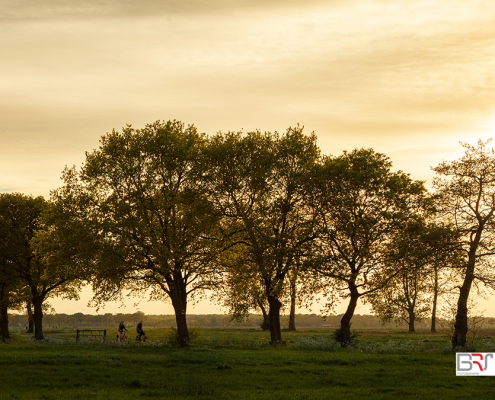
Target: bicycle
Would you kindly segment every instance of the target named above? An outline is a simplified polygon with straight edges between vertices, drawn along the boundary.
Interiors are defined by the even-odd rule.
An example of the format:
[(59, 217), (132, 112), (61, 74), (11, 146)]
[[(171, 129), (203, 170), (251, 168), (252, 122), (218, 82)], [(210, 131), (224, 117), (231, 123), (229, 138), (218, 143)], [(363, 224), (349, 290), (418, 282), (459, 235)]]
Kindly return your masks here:
[[(122, 332), (120, 336), (120, 342), (127, 342), (127, 338), (125, 332)], [(117, 334), (117, 342), (119, 342), (119, 334)]]
[(147, 336), (144, 334), (137, 334), (135, 341), (138, 342), (146, 342), (147, 340)]

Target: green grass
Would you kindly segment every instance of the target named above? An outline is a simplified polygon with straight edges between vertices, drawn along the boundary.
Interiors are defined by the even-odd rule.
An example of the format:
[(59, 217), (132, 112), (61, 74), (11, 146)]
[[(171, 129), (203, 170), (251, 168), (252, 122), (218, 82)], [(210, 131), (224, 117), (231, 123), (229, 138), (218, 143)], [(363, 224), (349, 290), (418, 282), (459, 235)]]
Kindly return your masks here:
[[(288, 345), (273, 347), (268, 344), (269, 334), (257, 330), (201, 329), (199, 339), (185, 350), (165, 344), (166, 331), (149, 329), (150, 343), (120, 345), (112, 340), (76, 343), (73, 339), (37, 343), (18, 335), (9, 343), (0, 345), (0, 399), (133, 399), (137, 398), (162, 399), (331, 399), (461, 399), (489, 395), (495, 382), (495, 377), (455, 377), (455, 357), (449, 348), (449, 341), (447, 335), (386, 330), (363, 333), (358, 345), (351, 349), (343, 349), (329, 339), (329, 330), (303, 330), (296, 332), (282, 332)], [(495, 341), (492, 336), (487, 336), (477, 344), (477, 351), (495, 351)], [(62, 336), (71, 339), (67, 332), (46, 332), (47, 336)]]

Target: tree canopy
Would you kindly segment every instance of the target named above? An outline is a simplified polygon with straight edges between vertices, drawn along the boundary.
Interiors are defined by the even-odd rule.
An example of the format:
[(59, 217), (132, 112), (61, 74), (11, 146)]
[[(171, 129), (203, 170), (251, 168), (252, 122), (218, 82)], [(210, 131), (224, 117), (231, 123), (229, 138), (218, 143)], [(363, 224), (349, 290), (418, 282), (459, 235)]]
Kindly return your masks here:
[(85, 163), (79, 173), (74, 169), (66, 171), (65, 177), (67, 190), (84, 213), (84, 222), (93, 229), (99, 249), (95, 257), (93, 273), (93, 288), (95, 292), (95, 301), (100, 304), (108, 300), (121, 298), (123, 290), (141, 296), (149, 290), (153, 299), (170, 298), (175, 311), (181, 345), (186, 346), (189, 340), (186, 318), (188, 296), (215, 286), (219, 273), (213, 261), (217, 240), (218, 219), (202, 183), (200, 167), (206, 139), (192, 126), (188, 126), (176, 121), (150, 123), (143, 129), (134, 129), (129, 125), (120, 132), (114, 131), (102, 137), (100, 148), (87, 154)]
[[(229, 227), (228, 231), (232, 246), (236, 246), (238, 255), (228, 271), (232, 280), (240, 282), (256, 281), (263, 288), (269, 307), (271, 343), (282, 342), (280, 322), (281, 299), (285, 290), (289, 271), (296, 266), (296, 258), (307, 253), (309, 244), (315, 237), (315, 214), (308, 203), (307, 182), (309, 172), (318, 161), (320, 154), (314, 134), (305, 136), (301, 127), (289, 128), (284, 134), (265, 132), (233, 133), (219, 134), (212, 138), (208, 151), (208, 169), (205, 174), (210, 186), (209, 195), (222, 216), (223, 225)], [(255, 292), (259, 285), (251, 285)], [(254, 297), (260, 294), (252, 292)]]
[(291, 303), (290, 328), (294, 329), (295, 304), (310, 303), (322, 290), (331, 307), (339, 297), (350, 301), (341, 320), (341, 341), (345, 345), (351, 341), (350, 323), (359, 300), (372, 303), (374, 311), (385, 320), (403, 318), (414, 330), (414, 321), (431, 313), (433, 331), (439, 295), (459, 284), (459, 293), (453, 347), (466, 345), (468, 299), (473, 284), (481, 283), (495, 289), (495, 276), (491, 256), (495, 254), (495, 151), (481, 140), (477, 147), (463, 144), (467, 153), (460, 159), (435, 167), (434, 193), (428, 194), (422, 182), (401, 171), (393, 171), (390, 158), (372, 149), (355, 149), (336, 156), (321, 156), (314, 133), (306, 135), (298, 124), (283, 132), (227, 132), (208, 137), (193, 126), (174, 121), (150, 123), (140, 130), (129, 125), (101, 136), (99, 149), (87, 153), (82, 168), (66, 168), (63, 173), (64, 186), (51, 192), (51, 200), (18, 194), (0, 194), (0, 326), (3, 338), (8, 338), (8, 309), (25, 303), (29, 313), (33, 305), (37, 339), (42, 339), (43, 308), (50, 296), (76, 297), (83, 282), (91, 282), (94, 291), (93, 304), (102, 307), (106, 301), (122, 299), (125, 294), (158, 300), (169, 299), (174, 308), (180, 346), (188, 345), (187, 308), (191, 300), (203, 299), (211, 288), (236, 317), (243, 317), (254, 309), (261, 309), (273, 344), (282, 342), (280, 314), (284, 306)]
[(16, 278), (20, 280), (22, 285), (29, 294), (30, 301), (33, 305), (34, 311), (35, 339), (39, 340), (43, 339), (42, 321), (43, 317), (43, 304), (49, 297), (60, 296), (67, 298), (77, 298), (80, 286), (81, 272), (68, 262), (54, 262), (43, 246), (37, 246), (42, 242), (47, 244), (53, 232), (43, 218), (51, 212), (52, 204), (48, 202), (42, 197), (33, 197), (14, 193), (14, 194), (0, 194), (0, 212), (5, 235), (2, 243), (10, 249), (5, 253), (3, 253), (4, 261)]
[(383, 276), (388, 255), (387, 248), (412, 216), (422, 200), (425, 189), (422, 182), (412, 180), (405, 172), (391, 172), (391, 162), (386, 156), (371, 149), (357, 149), (334, 158), (328, 157), (316, 171), (314, 177), (316, 190), (313, 198), (314, 206), (319, 211), (321, 222), (319, 240), (319, 249), (312, 263), (321, 277), (328, 279), (328, 291), (339, 291), (344, 298), (349, 298), (348, 307), (342, 318), (341, 324), (343, 344), (351, 342), (350, 323), (359, 298), (368, 295), (386, 283), (397, 272), (391, 271), (390, 276)]

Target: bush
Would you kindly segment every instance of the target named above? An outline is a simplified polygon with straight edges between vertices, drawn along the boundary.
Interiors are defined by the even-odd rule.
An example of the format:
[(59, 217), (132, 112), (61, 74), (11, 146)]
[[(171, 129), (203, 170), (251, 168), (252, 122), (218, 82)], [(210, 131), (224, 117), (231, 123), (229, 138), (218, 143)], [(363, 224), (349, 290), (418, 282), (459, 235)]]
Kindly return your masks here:
[[(169, 344), (174, 346), (179, 345), (179, 337), (177, 328), (173, 327), (170, 327), (171, 331), (166, 335), (166, 342)], [(193, 328), (195, 327), (191, 328), (188, 328), (189, 337), (190, 341), (191, 342), (195, 341), (200, 335), (199, 328)]]
[(260, 328), (264, 331), (266, 331), (270, 329), (270, 320), (264, 318), (260, 320)]
[(343, 340), (341, 327), (339, 327), (332, 333), (331, 337), (337, 342), (341, 344), (341, 346), (346, 347), (355, 343), (357, 343), (357, 338), (360, 336), (360, 332), (352, 330), (351, 329), (350, 342), (346, 342)]

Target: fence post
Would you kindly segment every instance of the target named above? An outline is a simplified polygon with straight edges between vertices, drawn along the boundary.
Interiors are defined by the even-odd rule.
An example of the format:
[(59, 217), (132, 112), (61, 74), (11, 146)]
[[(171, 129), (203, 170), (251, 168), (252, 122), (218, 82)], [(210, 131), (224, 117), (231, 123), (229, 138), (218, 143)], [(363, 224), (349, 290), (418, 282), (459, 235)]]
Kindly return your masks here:
[(76, 334), (76, 342), (79, 341), (79, 329), (77, 329)]
[(104, 335), (102, 336), (104, 336), (104, 340), (106, 340), (106, 328), (104, 331)]

